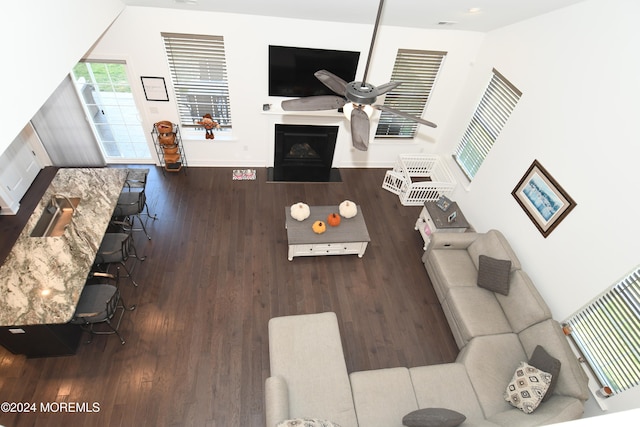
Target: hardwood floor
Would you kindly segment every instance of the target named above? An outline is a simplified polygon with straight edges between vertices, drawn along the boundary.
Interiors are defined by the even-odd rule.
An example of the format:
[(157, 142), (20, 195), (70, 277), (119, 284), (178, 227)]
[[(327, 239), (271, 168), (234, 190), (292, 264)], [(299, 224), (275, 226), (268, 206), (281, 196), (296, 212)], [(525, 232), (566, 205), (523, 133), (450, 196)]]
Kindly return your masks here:
[[(257, 181), (232, 181), (232, 168), (190, 168), (187, 173), (162, 175), (162, 170), (152, 167), (148, 189), (150, 208), (160, 219), (148, 222), (151, 241), (141, 233), (136, 235), (137, 250), (148, 257), (134, 272), (140, 286), (136, 289), (125, 279), (120, 284), (126, 303), (138, 305), (135, 311), (126, 313), (120, 329), (127, 343), (123, 346), (114, 336), (97, 336), (90, 345), (81, 344), (76, 356), (28, 360), (0, 348), (0, 401), (37, 403), (62, 402), (98, 402), (99, 413), (0, 413), (0, 424), (7, 427), (76, 425), (89, 426), (264, 426), (264, 380), (269, 374), (267, 322), (271, 317), (333, 310), (338, 316), (348, 371), (452, 362), (458, 351), (421, 261), (423, 242), (413, 226), (421, 208), (401, 206), (397, 197), (381, 188), (385, 169), (341, 169), (343, 183), (317, 184), (266, 183), (267, 169), (258, 169)], [(354, 256), (304, 257), (288, 261), (283, 208), (301, 200), (311, 205), (338, 204), (347, 198), (360, 204), (372, 239), (362, 260)], [(0, 217), (0, 256), (10, 240), (6, 217)]]

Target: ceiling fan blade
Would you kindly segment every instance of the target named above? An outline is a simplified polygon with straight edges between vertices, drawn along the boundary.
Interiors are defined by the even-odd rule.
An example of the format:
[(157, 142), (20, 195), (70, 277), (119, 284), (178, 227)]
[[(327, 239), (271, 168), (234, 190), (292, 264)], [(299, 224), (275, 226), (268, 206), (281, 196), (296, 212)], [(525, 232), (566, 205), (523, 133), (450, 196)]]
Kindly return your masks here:
[(430, 127), (436, 128), (438, 126), (434, 123), (401, 111), (387, 106), (381, 105), (374, 105), (373, 107), (379, 110), (388, 112), (405, 118)]
[(346, 100), (342, 97), (330, 95), (324, 95), (322, 96), (313, 96), (287, 100), (281, 101), (281, 106), (284, 111), (308, 111), (331, 110), (335, 110), (344, 106)]
[(367, 151), (368, 149), (370, 128), (369, 118), (365, 112), (361, 108), (355, 107), (351, 114), (351, 125), (352, 141), (353, 147), (361, 151)]
[(381, 95), (394, 89), (401, 84), (403, 83), (401, 82), (389, 82), (382, 85), (376, 87), (378, 92), (378, 95)]
[(315, 77), (331, 90), (340, 95), (345, 96), (346, 90), (347, 82), (341, 78), (326, 70), (320, 70), (314, 73)]

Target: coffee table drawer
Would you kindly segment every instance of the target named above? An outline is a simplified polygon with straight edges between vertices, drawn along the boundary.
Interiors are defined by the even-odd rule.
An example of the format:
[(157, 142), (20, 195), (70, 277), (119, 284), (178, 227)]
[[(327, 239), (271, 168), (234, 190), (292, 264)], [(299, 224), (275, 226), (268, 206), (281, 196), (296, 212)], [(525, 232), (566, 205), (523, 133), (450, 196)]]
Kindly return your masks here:
[(330, 243), (299, 245), (289, 245), (289, 261), (294, 257), (303, 256), (343, 255), (356, 254), (361, 257), (364, 253), (368, 242), (348, 242), (344, 243)]

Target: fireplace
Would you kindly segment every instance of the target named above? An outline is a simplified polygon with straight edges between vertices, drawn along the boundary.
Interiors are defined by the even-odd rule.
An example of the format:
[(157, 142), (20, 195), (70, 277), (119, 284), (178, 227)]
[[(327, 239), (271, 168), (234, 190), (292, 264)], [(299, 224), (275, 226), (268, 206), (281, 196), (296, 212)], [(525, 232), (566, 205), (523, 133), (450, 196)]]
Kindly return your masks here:
[(339, 126), (294, 125), (275, 124), (275, 131), (274, 166), (269, 171), (270, 178), (274, 181), (303, 182), (325, 182), (340, 181), (339, 171), (332, 166), (338, 130)]

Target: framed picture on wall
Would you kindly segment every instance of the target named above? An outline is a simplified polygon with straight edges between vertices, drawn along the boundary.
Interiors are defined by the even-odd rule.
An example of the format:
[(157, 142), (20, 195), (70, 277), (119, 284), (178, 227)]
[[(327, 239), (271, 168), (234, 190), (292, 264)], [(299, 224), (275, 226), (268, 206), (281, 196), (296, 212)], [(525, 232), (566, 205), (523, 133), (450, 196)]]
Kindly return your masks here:
[(143, 88), (145, 95), (147, 101), (169, 101), (169, 99), (165, 81), (163, 77), (154, 77), (142, 76), (141, 79)]
[(512, 194), (518, 203), (545, 238), (552, 232), (577, 204), (537, 160), (535, 159), (522, 178), (513, 190)]

